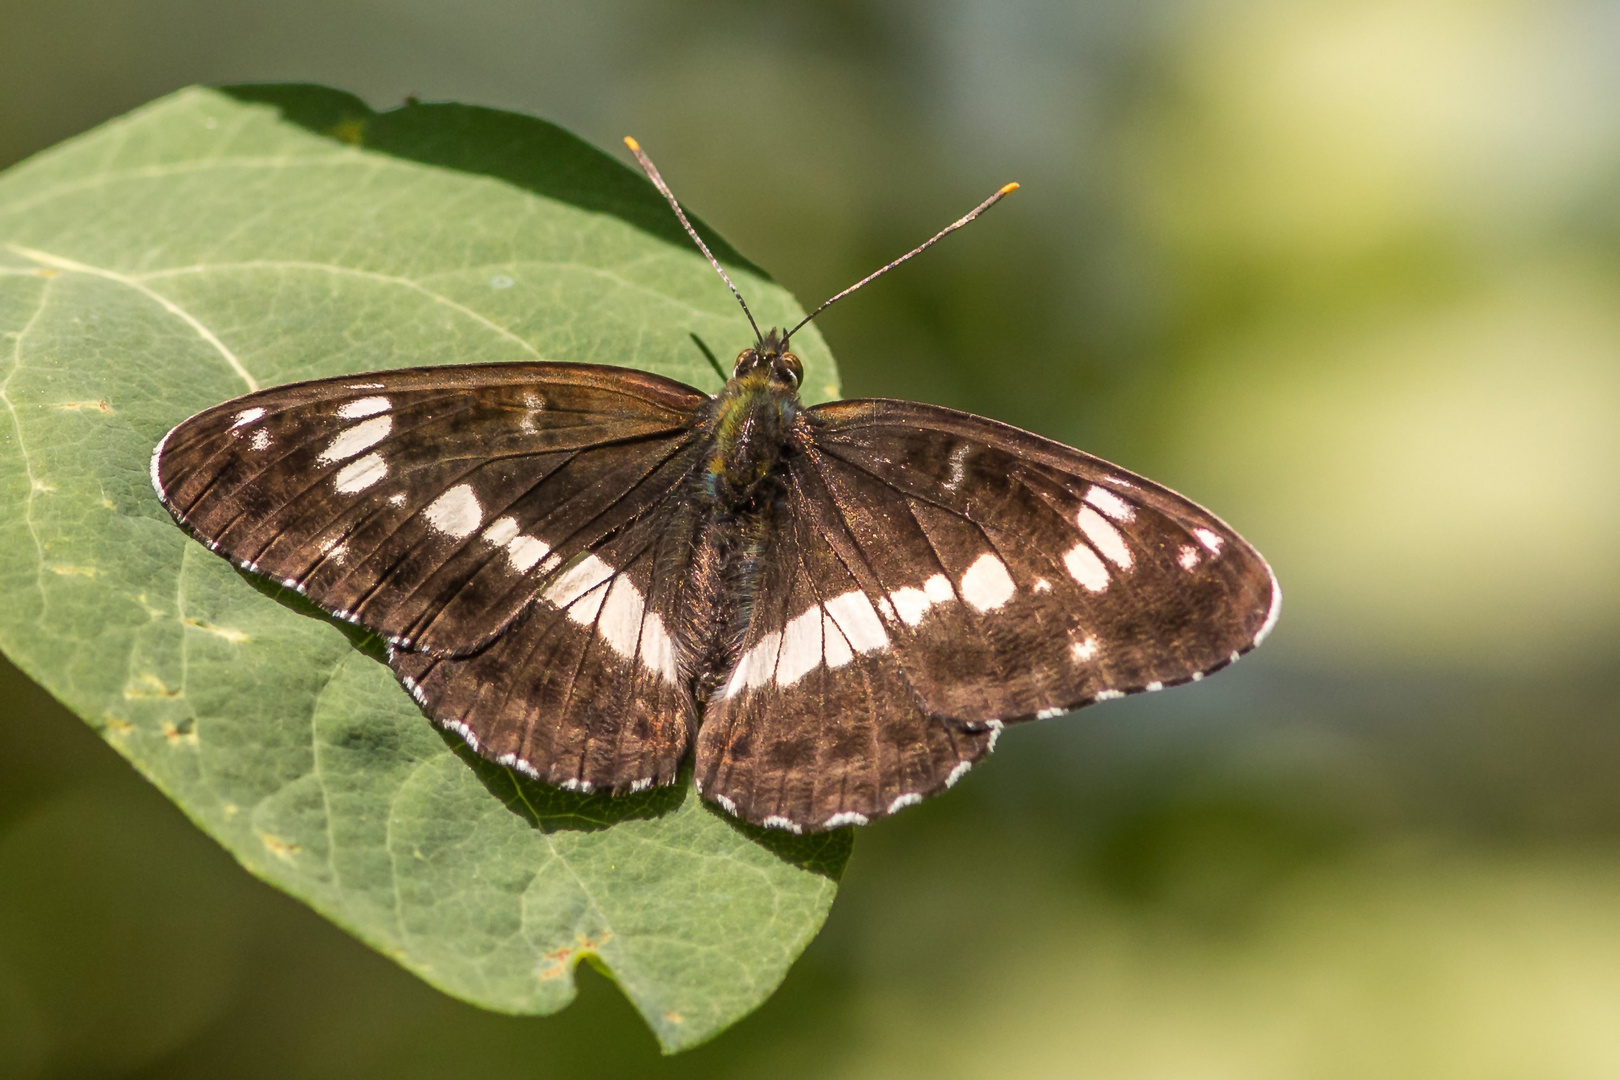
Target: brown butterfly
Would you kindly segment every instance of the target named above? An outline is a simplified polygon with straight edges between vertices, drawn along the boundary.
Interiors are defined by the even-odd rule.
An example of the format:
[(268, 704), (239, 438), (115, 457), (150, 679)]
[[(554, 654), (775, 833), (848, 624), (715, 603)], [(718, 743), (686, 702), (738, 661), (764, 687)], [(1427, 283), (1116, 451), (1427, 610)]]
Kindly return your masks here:
[[(213, 550), (387, 639), (392, 670), (429, 716), (485, 757), (563, 789), (624, 793), (674, 782), (690, 752), (702, 795), (744, 820), (797, 832), (868, 823), (952, 785), (993, 746), (1004, 724), (1061, 714), (1097, 701), (1200, 679), (1258, 645), (1277, 620), (1281, 594), (1266, 561), (1222, 521), (1176, 493), (1087, 454), (986, 418), (910, 401), (854, 400), (804, 407), (791, 335), (827, 306), (973, 219), (1017, 186), (1010, 184), (924, 244), (833, 298), (791, 331), (758, 331), (717, 396), (656, 375), (614, 367), (559, 363), (509, 363), (395, 370), (293, 384), (231, 400), (180, 423), (153, 452), (152, 483), (172, 515)], [(729, 288), (737, 292), (638, 145), (625, 140)]]

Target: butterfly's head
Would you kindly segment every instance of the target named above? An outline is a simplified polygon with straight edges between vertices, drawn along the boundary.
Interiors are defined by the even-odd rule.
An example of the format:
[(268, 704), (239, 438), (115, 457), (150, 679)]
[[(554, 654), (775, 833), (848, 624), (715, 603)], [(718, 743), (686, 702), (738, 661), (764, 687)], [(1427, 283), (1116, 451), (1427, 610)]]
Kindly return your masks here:
[(737, 379), (753, 373), (764, 373), (769, 381), (795, 391), (802, 379), (803, 370), (801, 361), (795, 354), (789, 351), (787, 337), (776, 328), (772, 328), (763, 335), (755, 346), (745, 350), (739, 354), (731, 377)]

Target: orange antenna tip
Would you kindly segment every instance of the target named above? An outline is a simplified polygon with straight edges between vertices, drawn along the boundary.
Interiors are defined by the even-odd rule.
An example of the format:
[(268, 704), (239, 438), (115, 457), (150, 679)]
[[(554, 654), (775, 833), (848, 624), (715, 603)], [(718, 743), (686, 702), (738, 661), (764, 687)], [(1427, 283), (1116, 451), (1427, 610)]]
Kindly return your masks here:
[(832, 296), (792, 328), (785, 337), (790, 340), (792, 335), (813, 319), (829, 306), (875, 279), (919, 254), (952, 232), (968, 224), (1018, 187), (1016, 181), (1004, 185), (995, 193), (965, 215), (941, 230), (925, 242), (844, 290)]
[(625, 144), (632, 152), (636, 152), (640, 151), (640, 145), (634, 137), (626, 135), (623, 140)]

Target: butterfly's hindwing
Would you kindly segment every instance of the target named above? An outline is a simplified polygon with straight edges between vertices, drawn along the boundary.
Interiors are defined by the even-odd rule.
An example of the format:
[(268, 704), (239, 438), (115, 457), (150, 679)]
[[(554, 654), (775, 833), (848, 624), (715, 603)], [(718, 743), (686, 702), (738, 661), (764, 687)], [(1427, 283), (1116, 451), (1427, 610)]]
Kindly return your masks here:
[(154, 454), (153, 479), (170, 510), (206, 543), (247, 567), (300, 590), (322, 607), (384, 634), (394, 645), (456, 655), (479, 650), (529, 603), (536, 582), (665, 495), (674, 481), (670, 464), (687, 442), (693, 413), (706, 399), (699, 392), (662, 378), (622, 369), (560, 364), (503, 364), (400, 371), (303, 383), (250, 395), (195, 416), (172, 431)]
[[(697, 724), (697, 714), (674, 637), (676, 581), (655, 571), (689, 544), (690, 530), (672, 527), (667, 513), (649, 513), (640, 517), (556, 573), (512, 625), (474, 656), (454, 658), (395, 649), (389, 659), (398, 677), (427, 713), (486, 757), (559, 787), (623, 793), (674, 782)], [(696, 456), (688, 452), (680, 463), (688, 466)]]
[(706, 797), (751, 822), (800, 832), (858, 824), (892, 813), (955, 781), (994, 743), (994, 729), (969, 730), (928, 715), (918, 702), (877, 611), (822, 532), (822, 515), (800, 487), (789, 488), (772, 546), (777, 556), (764, 564), (738, 663), (707, 704), (697, 746), (695, 777)]

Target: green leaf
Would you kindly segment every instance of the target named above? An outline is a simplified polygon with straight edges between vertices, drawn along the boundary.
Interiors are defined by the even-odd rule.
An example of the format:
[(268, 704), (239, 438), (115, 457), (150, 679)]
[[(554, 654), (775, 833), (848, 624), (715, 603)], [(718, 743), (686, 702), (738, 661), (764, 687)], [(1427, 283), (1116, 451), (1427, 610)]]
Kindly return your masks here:
[[(258, 386), (398, 366), (539, 358), (632, 365), (713, 389), (719, 382), (698, 344), (727, 359), (752, 340), (745, 320), (649, 184), (564, 131), (530, 118), (449, 104), (375, 113), (349, 95), (310, 86), (181, 91), (0, 175), (0, 649), (88, 722), (254, 874), (295, 896), (445, 992), (498, 1011), (545, 1014), (573, 998), (573, 964), (584, 957), (613, 976), (669, 1050), (702, 1042), (761, 1003), (823, 922), (852, 842), (848, 832), (800, 839), (748, 829), (711, 810), (685, 785), (622, 799), (572, 795), (516, 778), (437, 733), (392, 680), (373, 641), (205, 551), (171, 522), (148, 483), (148, 455), (162, 434), (187, 415)], [(797, 321), (797, 303), (723, 245), (716, 244), (764, 325)], [(814, 331), (797, 335), (811, 400), (836, 394), (834, 363)]]

